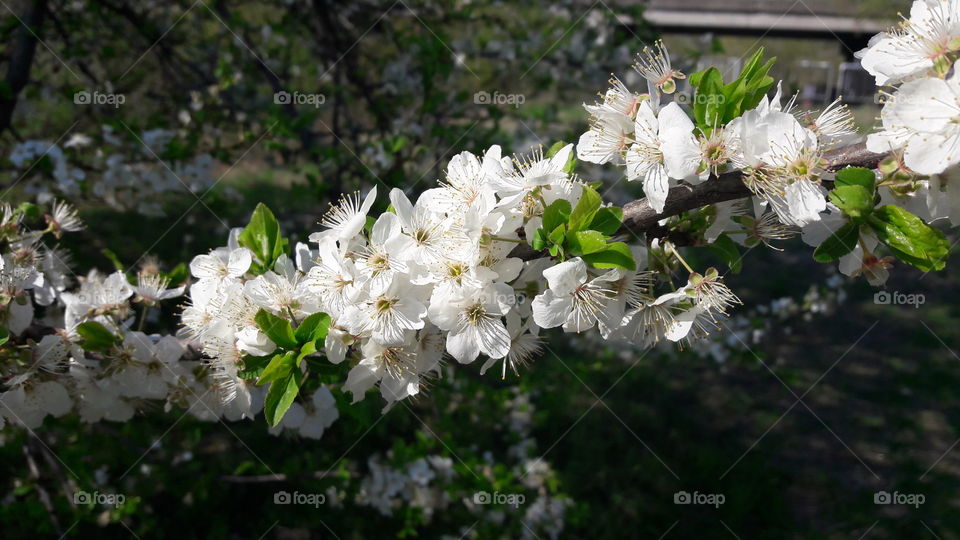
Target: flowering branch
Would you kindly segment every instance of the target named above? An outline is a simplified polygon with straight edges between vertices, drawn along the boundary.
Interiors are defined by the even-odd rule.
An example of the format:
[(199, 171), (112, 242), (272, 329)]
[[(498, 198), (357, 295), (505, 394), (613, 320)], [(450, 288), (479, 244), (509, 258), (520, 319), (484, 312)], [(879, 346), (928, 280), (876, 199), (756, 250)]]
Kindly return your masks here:
[[(744, 174), (741, 170), (722, 174), (696, 186), (679, 186), (670, 190), (663, 211), (659, 212), (652, 208), (647, 198), (640, 199), (623, 205), (624, 217), (622, 233), (639, 234), (662, 229), (658, 228), (658, 221), (710, 205), (751, 196), (753, 194), (744, 182)], [(847, 167), (863, 167), (872, 169), (890, 153), (880, 154), (868, 151), (865, 144), (860, 142), (825, 152), (823, 158), (827, 163), (827, 168), (834, 171)]]
[[(818, 112), (804, 111), (776, 90), (761, 49), (750, 59), (735, 80), (727, 82), (715, 67), (687, 76), (674, 69), (662, 44), (644, 50), (636, 68), (648, 81), (647, 93), (634, 93), (615, 77), (597, 105), (585, 105), (592, 123), (576, 145), (561, 143), (528, 156), (504, 156), (496, 144), (479, 156), (466, 151), (450, 159), (444, 180), (412, 201), (402, 189), (391, 190), (387, 212), (370, 216), (378, 192), (347, 194), (327, 212), (307, 243), (292, 244), (282, 233), (278, 218), (259, 204), (246, 227), (231, 230), (225, 246), (192, 258), (189, 303), (180, 317), (188, 341), (131, 330), (141, 306), (141, 326), (150, 307), (184, 293), (186, 272), (90, 275), (71, 292), (62, 258), (41, 241), (82, 227), (74, 209), (57, 201), (43, 218), (45, 229), (32, 230), (24, 224), (41, 223), (39, 207), (0, 205), (0, 347), (0, 370), (7, 391), (0, 419), (30, 427), (75, 409), (87, 421), (130, 419), (140, 399), (163, 399), (205, 419), (252, 417), (262, 412), (273, 430), (288, 429), (317, 438), (339, 415), (332, 387), (350, 393), (355, 403), (376, 387), (389, 407), (421, 392), (422, 385), (441, 374), (447, 357), (467, 365), (483, 358), (480, 375), (496, 365), (502, 377), (524, 365), (542, 347), (541, 331), (588, 332), (638, 347), (703, 339), (740, 300), (716, 268), (699, 269), (676, 245), (708, 248), (734, 270), (743, 263), (740, 250), (802, 234), (817, 262), (838, 262), (840, 271), (882, 285), (894, 260), (927, 271), (944, 269), (950, 245), (942, 231), (930, 224), (943, 218), (960, 225), (960, 184), (938, 176), (960, 159), (948, 149), (960, 147), (960, 83), (949, 63), (877, 62), (874, 47), (914, 54), (912, 33), (930, 34), (911, 25), (881, 38), (864, 55), (864, 66), (883, 84), (904, 82), (883, 108), (884, 129), (858, 144), (852, 113), (837, 101)], [(646, 197), (619, 208), (603, 203), (599, 186), (575, 174), (578, 161), (624, 165), (626, 180), (640, 182)], [(35, 319), (51, 320), (55, 333), (31, 334)], [(690, 102), (671, 96), (686, 79), (694, 92)], [(946, 7), (917, 2), (918, 22), (930, 20), (922, 11)], [(914, 72), (882, 72), (897, 66), (921, 66)]]
[[(651, 238), (668, 238), (677, 245), (686, 245), (692, 242), (689, 235), (679, 234), (659, 224), (661, 220), (680, 215), (685, 212), (724, 202), (750, 197), (752, 193), (744, 181), (744, 173), (740, 171), (732, 171), (713, 177), (708, 181), (695, 186), (684, 185), (670, 189), (662, 212), (657, 212), (646, 197), (623, 205), (623, 223), (618, 233), (622, 235), (635, 235), (646, 234)], [(826, 151), (823, 157), (829, 170), (835, 171), (848, 167), (859, 167), (874, 169), (881, 161), (890, 156), (890, 153), (877, 153), (867, 150), (865, 143), (859, 142)], [(547, 251), (531, 249), (528, 244), (520, 244), (510, 254), (527, 261), (548, 256)], [(831, 184), (832, 180), (824, 180), (824, 184)]]

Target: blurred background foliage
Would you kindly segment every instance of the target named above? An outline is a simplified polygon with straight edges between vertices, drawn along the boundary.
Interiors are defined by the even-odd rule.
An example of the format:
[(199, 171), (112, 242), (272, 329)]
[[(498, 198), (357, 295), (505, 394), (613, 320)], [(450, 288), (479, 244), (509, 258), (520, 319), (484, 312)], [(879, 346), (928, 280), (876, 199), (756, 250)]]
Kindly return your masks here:
[[(5, 536), (244, 538), (372, 537), (578, 538), (691, 536), (724, 538), (959, 537), (957, 456), (960, 359), (952, 349), (958, 342), (958, 280), (898, 267), (888, 289), (927, 296), (920, 308), (874, 304), (873, 290), (812, 262), (807, 248), (792, 240), (783, 252), (758, 250), (747, 253), (743, 272), (727, 278), (748, 307), (717, 332), (719, 339), (697, 350), (613, 350), (602, 342), (551, 335), (543, 356), (518, 377), (478, 376), (476, 366), (445, 370), (426, 395), (383, 414), (374, 395), (354, 406), (336, 389), (341, 418), (317, 441), (268, 434), (262, 421), (212, 424), (146, 406), (132, 423), (84, 425), (71, 418), (50, 421), (34, 434), (8, 428), (0, 434), (0, 528)], [(64, 149), (71, 163), (87, 173), (79, 203), (89, 228), (69, 242), (77, 273), (115, 265), (101, 250), (110, 249), (124, 268), (155, 262), (168, 269), (224, 242), (228, 227), (243, 225), (257, 201), (270, 205), (292, 237), (304, 242), (328, 203), (346, 190), (400, 187), (414, 194), (442, 177), (447, 159), (464, 149), (479, 153), (494, 143), (513, 153), (576, 138), (587, 126), (581, 103), (592, 102), (612, 72), (641, 89), (628, 70), (633, 54), (659, 35), (645, 20), (642, 3), (451, 1), (166, 1), (139, 3), (98, 0), (7, 2), (0, 11), (1, 106), (13, 111), (0, 132), (0, 166), (6, 170), (4, 200), (19, 202), (35, 195), (24, 184), (56, 184), (48, 158), (26, 172), (6, 160), (14, 146), (29, 139), (60, 143), (82, 133), (90, 143)], [(202, 153), (215, 158), (211, 178), (203, 187), (155, 197), (163, 212), (150, 215), (120, 210), (98, 198), (93, 187), (103, 163), (99, 148), (117, 138), (127, 161), (172, 167)], [(405, 499), (386, 515), (363, 500), (372, 471), (384, 465), (402, 471), (426, 456), (447, 460), (452, 474), (424, 505)], [(763, 39), (762, 44), (782, 60), (774, 70), (792, 93), (817, 76), (800, 61), (841, 62), (846, 54), (835, 40)], [(741, 58), (761, 43), (753, 36), (665, 35), (686, 72), (713, 57)], [(40, 39), (23, 88), (11, 83), (26, 19)], [(614, 170), (583, 166), (581, 175), (614, 186), (606, 197), (624, 202), (639, 193)], [(873, 504), (876, 490), (924, 493), (927, 502), (917, 509)], [(675, 492), (725, 493), (720, 508), (674, 505)], [(471, 504), (476, 491), (525, 494), (519, 508)], [(278, 491), (328, 494), (321, 507), (273, 504)], [(75, 104), (76, 92), (97, 90), (126, 96), (120, 107)], [(121, 507), (74, 504), (77, 491), (125, 494)], [(323, 94), (321, 106), (275, 102), (276, 92)], [(562, 518), (531, 516), (531, 505), (538, 499), (562, 501)], [(864, 15), (894, 12), (905, 3), (870, 1), (858, 5)], [(146, 146), (142, 133), (160, 128), (173, 134), (161, 146)], [(521, 105), (485, 103), (481, 93), (524, 96)], [(868, 102), (857, 116), (867, 129), (877, 107)], [(167, 313), (151, 330), (173, 330), (174, 313)]]

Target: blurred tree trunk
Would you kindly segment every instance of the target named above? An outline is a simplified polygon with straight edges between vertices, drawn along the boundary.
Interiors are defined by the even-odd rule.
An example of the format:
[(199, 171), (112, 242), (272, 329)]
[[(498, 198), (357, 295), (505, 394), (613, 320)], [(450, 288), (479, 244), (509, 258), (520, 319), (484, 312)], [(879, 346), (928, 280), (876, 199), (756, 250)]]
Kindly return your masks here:
[(19, 22), (20, 26), (14, 35), (13, 49), (9, 59), (9, 64), (4, 82), (4, 88), (0, 88), (0, 133), (9, 128), (19, 94), (29, 80), (31, 68), (37, 44), (39, 40), (40, 27), (44, 20), (47, 10), (46, 0), (36, 0), (32, 2), (23, 2), (24, 9), (19, 10), (23, 15), (12, 12)]

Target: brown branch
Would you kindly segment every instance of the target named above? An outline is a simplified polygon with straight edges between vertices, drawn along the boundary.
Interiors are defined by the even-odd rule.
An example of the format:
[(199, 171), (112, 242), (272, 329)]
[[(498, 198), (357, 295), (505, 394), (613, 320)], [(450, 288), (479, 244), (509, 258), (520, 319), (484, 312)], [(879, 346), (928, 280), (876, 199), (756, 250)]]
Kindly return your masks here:
[[(664, 236), (668, 231), (658, 225), (658, 221), (713, 204), (747, 197), (753, 194), (744, 183), (742, 173), (737, 171), (720, 175), (695, 186), (680, 186), (670, 190), (663, 211), (658, 213), (650, 206), (645, 198), (633, 201), (624, 205), (624, 221), (619, 233), (627, 235), (652, 234), (658, 237)], [(827, 151), (824, 156), (829, 170), (835, 171), (849, 166), (873, 168), (888, 154), (879, 154), (868, 151), (862, 142)], [(525, 244), (521, 244), (510, 255), (528, 260), (545, 256), (544, 252), (535, 251)]]

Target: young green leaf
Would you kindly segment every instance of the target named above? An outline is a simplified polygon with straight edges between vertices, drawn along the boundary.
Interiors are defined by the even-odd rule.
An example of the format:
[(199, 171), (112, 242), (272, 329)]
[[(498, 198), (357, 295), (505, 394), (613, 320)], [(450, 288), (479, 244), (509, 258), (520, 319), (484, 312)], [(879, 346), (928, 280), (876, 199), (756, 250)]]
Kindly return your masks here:
[(880, 241), (887, 245), (898, 259), (925, 271), (944, 269), (949, 251), (949, 243), (942, 232), (929, 226), (918, 217), (897, 206), (888, 205), (877, 208), (869, 217), (867, 222), (872, 227)]
[(548, 238), (545, 229), (541, 228), (534, 231), (534, 237), (531, 242), (531, 247), (535, 250), (541, 250), (548, 246)]
[(295, 360), (296, 352), (292, 351), (284, 353), (278, 353), (272, 357), (258, 378), (256, 385), (261, 385), (283, 379), (290, 375), (296, 369), (296, 364)]
[(549, 234), (548, 238), (549, 242), (555, 245), (559, 246), (563, 244), (564, 238), (566, 233), (566, 229), (564, 225), (559, 225)]
[(286, 377), (273, 382), (268, 391), (264, 404), (264, 414), (269, 425), (272, 427), (276, 426), (283, 417), (298, 394), (303, 376), (299, 370), (295, 370)]
[(602, 204), (602, 200), (598, 192), (590, 187), (584, 186), (582, 190), (582, 195), (576, 206), (569, 215), (569, 231), (574, 231), (585, 230), (592, 221)]
[(252, 273), (262, 273), (272, 268), (277, 258), (287, 250), (288, 241), (282, 237), (279, 224), (272, 212), (263, 203), (259, 203), (255, 209), (248, 224), (241, 232), (238, 237), (238, 243), (243, 247), (250, 249), (257, 259), (251, 269)]
[(571, 255), (578, 256), (594, 253), (604, 250), (607, 245), (607, 237), (597, 231), (589, 230), (587, 231), (571, 231), (566, 236), (566, 244)]
[(835, 182), (836, 186), (848, 186), (857, 185), (863, 187), (872, 194), (875, 189), (875, 176), (873, 171), (865, 168), (851, 167), (840, 170), (836, 173)]
[(76, 331), (81, 336), (83, 349), (99, 352), (106, 352), (115, 344), (119, 342), (119, 338), (98, 322), (92, 321), (88, 321), (77, 326)]
[(858, 218), (867, 214), (874, 208), (874, 194), (861, 185), (842, 185), (834, 188), (829, 194), (829, 199), (847, 215), (853, 218)]
[(749, 80), (754, 76), (761, 67), (761, 64), (764, 51), (764, 47), (760, 47), (744, 65), (738, 78), (740, 78)]
[(330, 321), (330, 316), (322, 312), (318, 312), (309, 316), (300, 323), (295, 332), (296, 341), (301, 345), (306, 343), (325, 338), (328, 332)]
[(32, 221), (40, 219), (41, 215), (40, 208), (35, 204), (28, 202), (23, 202), (17, 207), (16, 212), (23, 216), (24, 220)]
[(181, 262), (168, 272), (163, 274), (165, 278), (168, 278), (171, 285), (178, 285), (183, 283), (189, 278), (189, 269), (185, 263)]
[(724, 112), (726, 107), (726, 97), (724, 93), (724, 83), (721, 73), (714, 68), (713, 72), (708, 73), (703, 82), (700, 89), (703, 94), (702, 100), (704, 123), (705, 126), (716, 126), (725, 124)]
[(372, 234), (373, 228), (376, 222), (376, 218), (372, 216), (367, 216), (365, 222), (363, 230), (368, 234)]
[(695, 88), (700, 86), (703, 77), (707, 70), (702, 70), (704, 71), (694, 72), (688, 76), (688, 82), (691, 86)]
[[(738, 116), (744, 112), (756, 108), (767, 93), (772, 87), (774, 83), (774, 79), (767, 74), (775, 62), (775, 58), (771, 58), (767, 62), (751, 73), (747, 82), (745, 95), (743, 100), (740, 105), (740, 109), (734, 117)], [(762, 53), (762, 49), (757, 53)]]
[(571, 206), (570, 202), (564, 199), (558, 199), (545, 208), (542, 216), (543, 228), (548, 231), (552, 231), (558, 226), (567, 223), (571, 213)]
[(636, 270), (636, 264), (628, 245), (622, 242), (614, 242), (607, 245), (605, 249), (599, 252), (589, 254), (582, 256), (582, 259), (593, 267), (602, 269), (611, 268), (620, 268), (630, 270)]
[(550, 158), (555, 155), (568, 144), (564, 141), (558, 141), (551, 145), (547, 151), (545, 155), (546, 158)]
[(589, 229), (597, 231), (609, 236), (614, 235), (619, 229), (623, 219), (623, 209), (611, 206), (600, 208), (589, 225)]
[(270, 363), (271, 358), (267, 356), (261, 356), (245, 355), (242, 360), (242, 368), (238, 370), (237, 375), (241, 378), (248, 380), (259, 378), (266, 367)]
[(254, 317), (255, 322), (260, 329), (265, 334), (279, 347), (283, 349), (295, 349), (298, 343), (288, 320), (278, 317), (261, 308)]
[(813, 254), (814, 259), (819, 262), (831, 262), (853, 251), (859, 241), (859, 224), (852, 222), (848, 222), (830, 236), (819, 246), (815, 250)]
[(723, 81), (722, 74), (715, 67), (711, 67), (691, 79), (691, 84), (697, 87), (694, 98), (693, 112), (696, 125), (705, 131), (712, 127), (716, 122), (717, 107), (724, 101), (723, 90)]
[(10, 335), (8, 330), (6, 328), (0, 327), (0, 346), (6, 344), (9, 340)]
[(306, 343), (302, 346), (300, 351), (296, 358), (296, 366), (299, 367), (304, 358), (311, 355), (315, 354), (318, 350), (316, 341), (311, 341)]

